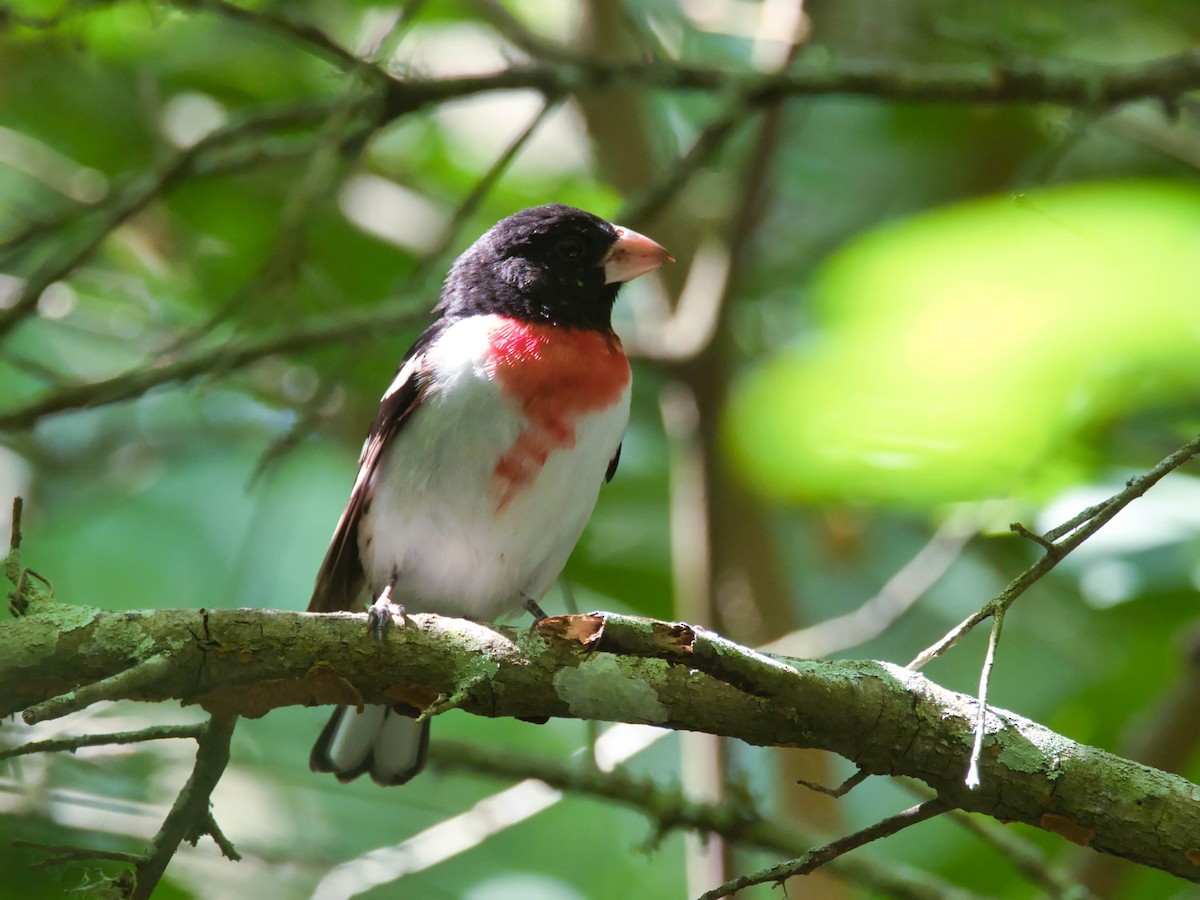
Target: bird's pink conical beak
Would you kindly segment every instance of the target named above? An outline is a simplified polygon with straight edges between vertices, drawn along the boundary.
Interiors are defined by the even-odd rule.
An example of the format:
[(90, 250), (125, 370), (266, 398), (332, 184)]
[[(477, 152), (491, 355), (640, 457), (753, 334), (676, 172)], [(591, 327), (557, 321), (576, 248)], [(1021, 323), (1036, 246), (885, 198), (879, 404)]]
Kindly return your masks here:
[(673, 258), (661, 245), (641, 234), (621, 226), (615, 226), (619, 238), (609, 250), (602, 263), (604, 270), (606, 284), (627, 282), (658, 268), (666, 262), (674, 262)]

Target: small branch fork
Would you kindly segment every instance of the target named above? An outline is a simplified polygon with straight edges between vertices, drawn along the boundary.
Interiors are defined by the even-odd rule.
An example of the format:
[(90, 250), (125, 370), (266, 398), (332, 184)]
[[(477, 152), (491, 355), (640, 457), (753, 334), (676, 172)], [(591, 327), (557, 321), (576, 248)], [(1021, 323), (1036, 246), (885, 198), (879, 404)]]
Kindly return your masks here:
[(134, 743), (171, 738), (195, 738), (198, 744), (194, 767), (190, 777), (177, 796), (164, 822), (144, 853), (135, 854), (61, 845), (49, 845), (17, 840), (14, 845), (54, 854), (34, 864), (34, 868), (44, 868), (70, 862), (104, 860), (124, 863), (132, 867), (108, 882), (111, 894), (130, 900), (149, 900), (181, 842), (185, 841), (194, 846), (205, 834), (210, 835), (226, 858), (236, 861), (242, 857), (216, 823), (210, 809), (210, 798), (229, 761), (231, 738), (237, 717), (233, 715), (213, 715), (205, 723), (154, 727), (141, 730), (34, 742), (0, 752), (0, 759), (38, 752), (73, 751), (81, 747)]
[(203, 835), (210, 833), (226, 857), (236, 861), (241, 858), (217, 826), (210, 812), (210, 797), (229, 761), (231, 740), (237, 717), (233, 715), (212, 715), (199, 738), (195, 763), (191, 776), (179, 794), (159, 831), (135, 867), (135, 879), (129, 900), (148, 900), (181, 842), (186, 841), (194, 846)]
[(1100, 503), (1085, 509), (1069, 520), (1039, 536), (1017, 522), (1010, 527), (1014, 532), (1035, 542), (1046, 550), (1045, 555), (1006, 586), (1004, 590), (910, 662), (908, 668), (917, 670), (953, 646), (983, 620), (1008, 610), (1025, 591), (1048, 573), (1064, 558), (1098, 531), (1131, 502), (1139, 497), (1169, 473), (1179, 468), (1200, 453), (1200, 434), (1165, 458), (1150, 470), (1129, 480), (1125, 489)]
[(976, 626), (990, 617), (993, 622), (987, 653), (981, 673), (974, 744), (966, 777), (967, 786), (974, 788), (979, 787), (979, 761), (986, 729), (986, 705), (990, 675), (995, 659), (1004, 617), (1007, 611), (1026, 590), (1052, 570), (1064, 558), (1097, 532), (1131, 502), (1141, 496), (1165, 476), (1200, 454), (1200, 434), (1143, 474), (1129, 479), (1124, 489), (1106, 500), (1085, 509), (1067, 521), (1040, 536), (1020, 523), (1012, 523), (1010, 530), (1043, 548), (1045, 552), (1041, 558), (1009, 583), (1004, 590), (910, 662), (908, 668), (917, 670), (952, 647)]
[[(40, 752), (73, 752), (81, 747), (136, 743), (169, 738), (196, 738), (198, 745), (195, 766), (160, 830), (143, 855), (17, 841), (19, 845), (56, 854), (34, 865), (39, 868), (83, 860), (107, 860), (131, 864), (132, 868), (110, 882), (109, 887), (122, 897), (138, 900), (149, 898), (179, 845), (184, 839), (193, 845), (205, 834), (211, 835), (227, 859), (240, 860), (240, 855), (218, 827), (209, 808), (209, 798), (228, 763), (230, 742), (236, 715), (215, 715), (202, 724), (151, 727), (143, 730), (79, 736), (34, 742), (0, 751), (0, 760)], [(160, 652), (110, 676), (59, 695), (25, 710), (23, 718), (30, 724), (64, 715), (111, 696), (126, 696), (139, 687), (154, 683), (171, 669), (172, 657)], [(10, 610), (16, 618), (25, 615), (31, 606), (53, 598), (49, 580), (20, 564), (23, 500), (19, 496), (13, 500), (10, 550), (5, 559), (5, 574), (15, 586), (9, 597)], [(29, 578), (40, 580), (46, 588), (35, 588)]]

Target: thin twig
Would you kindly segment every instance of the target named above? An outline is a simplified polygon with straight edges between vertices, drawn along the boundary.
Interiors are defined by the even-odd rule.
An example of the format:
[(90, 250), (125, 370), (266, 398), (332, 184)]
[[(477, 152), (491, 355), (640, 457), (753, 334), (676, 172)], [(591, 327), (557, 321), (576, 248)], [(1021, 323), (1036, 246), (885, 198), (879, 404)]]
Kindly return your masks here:
[(204, 820), (185, 839), (191, 846), (195, 846), (205, 834), (209, 835), (217, 845), (224, 857), (232, 861), (240, 861), (243, 857), (220, 828), (210, 809), (206, 814)]
[(560, 106), (561, 98), (553, 98), (544, 103), (530, 120), (525, 129), (512, 140), (475, 184), (470, 191), (460, 202), (432, 248), (418, 264), (419, 280), (427, 276), (434, 262), (444, 254), (457, 239), (463, 227), (508, 170), (518, 154), (522, 151), (550, 114)]
[(1058, 527), (1047, 532), (1043, 538), (1053, 542), (1054, 552), (1048, 552), (1008, 584), (1002, 592), (964, 620), (937, 642), (923, 651), (907, 666), (912, 670), (918, 669), (950, 648), (982, 621), (1008, 609), (1027, 589), (1043, 577), (1071, 552), (1098, 531), (1131, 502), (1141, 496), (1161, 479), (1200, 453), (1200, 435), (1160, 461), (1150, 470), (1129, 480), (1125, 489), (1099, 504), (1089, 507)]
[[(1094, 896), (1085, 886), (1059, 871), (1053, 863), (1035, 843), (1022, 837), (1011, 828), (979, 815), (958, 810), (950, 810), (949, 819), (971, 832), (1006, 857), (1015, 869), (1049, 896), (1066, 900), (1093, 900)], [(1110, 858), (1099, 854), (1088, 854), (1103, 859)]]
[(744, 95), (738, 95), (730, 100), (719, 113), (704, 125), (684, 155), (673, 163), (659, 178), (649, 184), (623, 206), (617, 220), (637, 225), (652, 219), (675, 197), (700, 169), (713, 159), (739, 127), (759, 111), (747, 103)]
[(813, 791), (834, 798), (839, 798), (847, 794), (855, 787), (862, 783), (870, 777), (871, 773), (863, 769), (859, 769), (856, 773), (848, 778), (836, 787), (830, 788), (812, 781), (797, 779), (796, 783)]
[[(22, 539), (23, 498), (17, 495), (13, 500), (11, 517), (10, 549), (3, 559), (4, 576), (13, 584), (13, 589), (8, 595), (8, 608), (14, 619), (23, 616), (29, 611), (30, 606), (39, 602), (52, 600), (54, 595), (54, 586), (48, 578), (34, 570), (22, 565), (20, 550)], [(44, 587), (37, 586), (30, 579), (40, 581)]]
[(21, 545), (22, 537), (23, 497), (19, 496), (15, 496), (12, 503), (11, 518), (10, 551), (19, 551)]
[(53, 388), (60, 388), (69, 383), (62, 373), (52, 365), (35, 358), (30, 357), (16, 351), (12, 346), (0, 348), (4, 360), (16, 370), (32, 376), (36, 379)]
[(382, 70), (387, 70), (389, 62), (394, 55), (398, 44), (410, 28), (426, 3), (426, 0), (404, 0), (388, 14), (389, 21), (379, 29), (362, 52), (363, 57)]
[(171, 358), (209, 334), (236, 311), (243, 322), (256, 322), (256, 311), (269, 307), (273, 320), (279, 320), (278, 300), (281, 294), (286, 296), (304, 259), (306, 231), (314, 209), (336, 186), (339, 166), (355, 155), (378, 126), (371, 116), (364, 116), (376, 99), (368, 86), (356, 80), (330, 108), (330, 112), (307, 149), (303, 173), (284, 197), (276, 236), (269, 253), (254, 275), (223, 300), (208, 320), (159, 352), (159, 358)]
[(481, 19), (485, 21), (494, 31), (514, 46), (538, 60), (562, 62), (574, 62), (578, 56), (566, 48), (553, 43), (532, 31), (504, 5), (496, 0), (470, 0), (470, 5)]
[(799, 858), (762, 871), (734, 879), (702, 895), (700, 900), (718, 900), (750, 887), (770, 882), (781, 883), (790, 877), (807, 874), (852, 850), (871, 842), (894, 834), (906, 828), (946, 812), (948, 808), (941, 799), (932, 799), (823, 846), (811, 850)]
[[(74, 201), (68, 202), (60, 201), (63, 205), (52, 211), (31, 215), (13, 231), (0, 239), (0, 260), (6, 261), (22, 251), (25, 246), (50, 235), (57, 235), (66, 227), (96, 208), (98, 203), (87, 204)], [(112, 197), (107, 191), (105, 197)], [(7, 223), (11, 226), (17, 223)]]
[(1049, 538), (1032, 531), (1019, 522), (1012, 522), (1009, 527), (1012, 532), (1039, 545), (1049, 554), (1056, 555), (1061, 552), (1059, 547)]
[(160, 653), (149, 657), (128, 668), (109, 677), (83, 686), (30, 707), (21, 714), (23, 719), (28, 725), (63, 716), (81, 709), (101, 700), (125, 697), (141, 686), (155, 683), (172, 664), (172, 656), (167, 653)]
[(974, 789), (980, 786), (979, 762), (986, 728), (987, 704), (990, 678), (1001, 634), (1005, 611), (999, 609), (994, 616), (985, 659), (981, 670), (977, 701), (977, 714), (974, 735), (974, 740), (965, 781), (968, 788)]
[(0, 760), (36, 753), (72, 752), (84, 747), (137, 743), (165, 739), (190, 738), (198, 738), (203, 730), (203, 724), (195, 724), (154, 726), (139, 730), (100, 734), (92, 734), (30, 742), (19, 746), (0, 750)]
[(1088, 507), (1081, 511), (1070, 519), (1045, 533), (1044, 538), (1052, 541), (1056, 541), (1090, 520), (1100, 513), (1112, 502), (1113, 498), (1109, 499)]

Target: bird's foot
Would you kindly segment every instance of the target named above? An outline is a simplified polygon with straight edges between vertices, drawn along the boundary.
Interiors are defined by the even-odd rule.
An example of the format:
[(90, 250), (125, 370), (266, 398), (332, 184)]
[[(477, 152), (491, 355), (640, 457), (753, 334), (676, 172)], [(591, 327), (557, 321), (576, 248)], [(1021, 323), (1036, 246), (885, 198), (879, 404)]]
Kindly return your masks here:
[(523, 594), (523, 608), (529, 612), (534, 618), (534, 624), (547, 618), (547, 615), (534, 598)]
[(407, 620), (403, 605), (392, 602), (392, 592), (398, 576), (394, 575), (368, 610), (368, 636), (381, 644), (386, 640), (388, 630), (393, 623), (394, 619), (398, 618), (402, 628), (407, 626)]

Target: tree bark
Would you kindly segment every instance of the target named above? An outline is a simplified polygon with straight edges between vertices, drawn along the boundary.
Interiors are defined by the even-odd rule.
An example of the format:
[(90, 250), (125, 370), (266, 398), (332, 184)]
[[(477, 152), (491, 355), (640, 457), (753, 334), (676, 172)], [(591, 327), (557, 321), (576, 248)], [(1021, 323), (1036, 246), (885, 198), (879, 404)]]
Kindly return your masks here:
[(1044, 828), (1092, 848), (1200, 882), (1200, 788), (1184, 779), (1072, 741), (1016, 714), (990, 708), (978, 790), (964, 785), (976, 702), (899, 666), (877, 661), (809, 661), (767, 656), (687, 625), (599, 613), (547, 619), (535, 629), (503, 628), (429, 615), (413, 615), (380, 646), (367, 641), (365, 615), (303, 613), (261, 609), (110, 612), (91, 608), (39, 604), (29, 616), (0, 623), (0, 715), (23, 711), (28, 722), (53, 718), (102, 699), (179, 700), (219, 715), (260, 716), (279, 706), (403, 700), (436, 713), (455, 707), (482, 716), (565, 717), (641, 723), (732, 736), (756, 745), (814, 747), (840, 754), (872, 774), (906, 775), (927, 782), (949, 806)]

